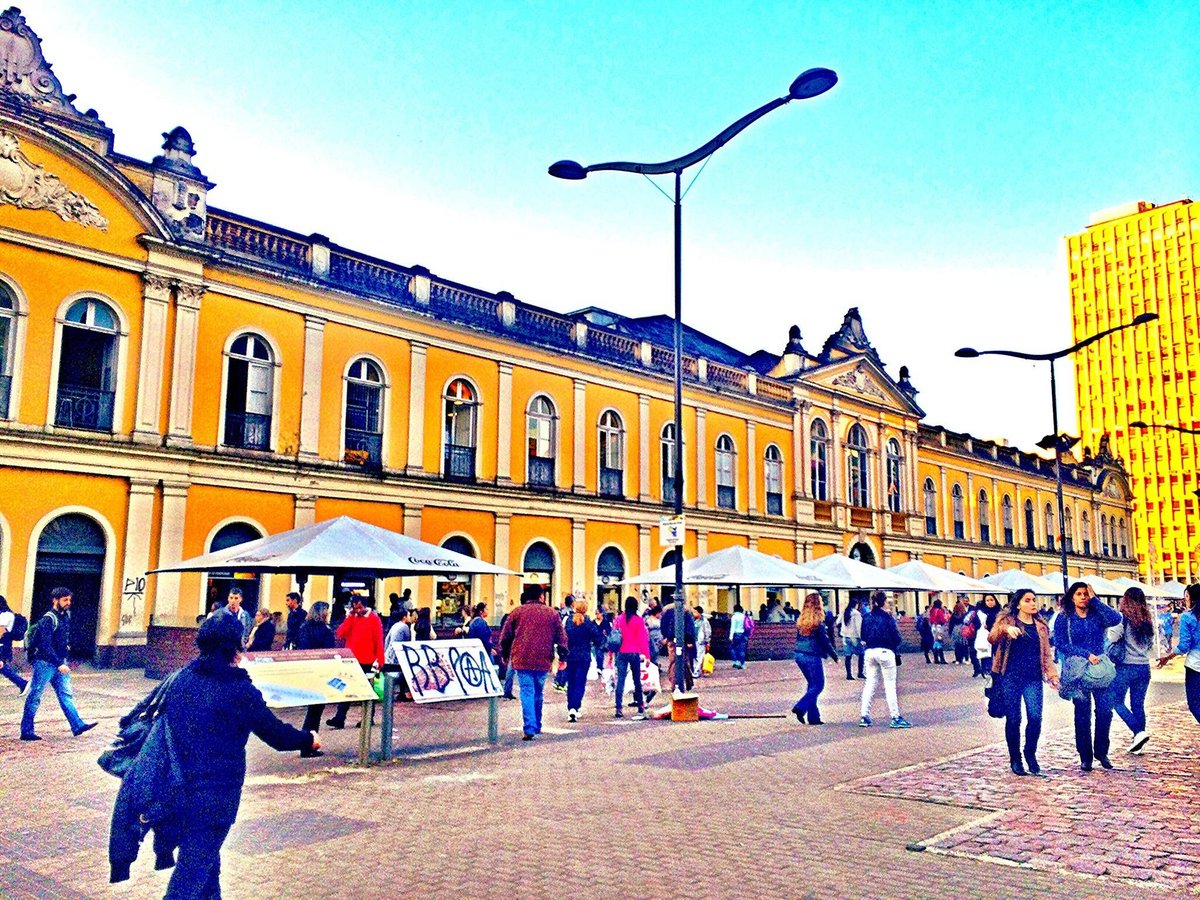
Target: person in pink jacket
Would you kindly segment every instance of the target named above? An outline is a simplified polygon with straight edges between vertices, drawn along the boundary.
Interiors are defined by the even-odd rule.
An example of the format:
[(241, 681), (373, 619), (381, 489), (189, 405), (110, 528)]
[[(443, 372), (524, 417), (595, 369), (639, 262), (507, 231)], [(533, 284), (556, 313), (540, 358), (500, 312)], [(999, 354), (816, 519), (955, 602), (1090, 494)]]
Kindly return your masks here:
[(621, 634), (621, 644), (616, 656), (616, 666), (617, 676), (615, 694), (615, 718), (623, 718), (622, 705), (626, 675), (632, 669), (634, 697), (638, 708), (639, 715), (645, 715), (645, 703), (641, 684), (640, 669), (642, 656), (649, 657), (649, 633), (643, 618), (637, 614), (638, 600), (632, 596), (626, 598), (624, 613), (614, 617), (613, 628)]

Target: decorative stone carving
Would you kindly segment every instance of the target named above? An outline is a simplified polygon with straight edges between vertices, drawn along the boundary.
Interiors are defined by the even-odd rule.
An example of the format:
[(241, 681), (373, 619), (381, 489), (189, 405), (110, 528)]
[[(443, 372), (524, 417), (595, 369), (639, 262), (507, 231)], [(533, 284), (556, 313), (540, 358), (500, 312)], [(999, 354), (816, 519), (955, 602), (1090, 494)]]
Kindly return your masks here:
[(871, 377), (865, 365), (860, 362), (854, 369), (834, 378), (831, 383), (832, 385), (849, 387), (860, 393), (876, 397), (880, 399), (887, 399), (886, 395)]
[(166, 219), (176, 235), (188, 240), (203, 242), (205, 237), (207, 211), (206, 206), (207, 191), (213, 186), (194, 163), (195, 147), (193, 139), (185, 128), (178, 126), (163, 135), (163, 154), (156, 156), (152, 162), (154, 173), (152, 192), (152, 204)]
[(176, 283), (176, 291), (177, 305), (195, 309), (199, 308), (205, 290), (202, 285), (183, 282)]
[(85, 227), (94, 226), (106, 231), (109, 222), (91, 201), (79, 193), (69, 190), (59, 177), (45, 170), (43, 166), (32, 163), (20, 149), (19, 139), (14, 133), (0, 130), (0, 203), (7, 203), (23, 209), (51, 211), (64, 221), (75, 222)]
[(171, 280), (167, 277), (155, 273), (145, 272), (142, 274), (143, 286), (143, 295), (148, 298), (167, 301), (170, 297)]

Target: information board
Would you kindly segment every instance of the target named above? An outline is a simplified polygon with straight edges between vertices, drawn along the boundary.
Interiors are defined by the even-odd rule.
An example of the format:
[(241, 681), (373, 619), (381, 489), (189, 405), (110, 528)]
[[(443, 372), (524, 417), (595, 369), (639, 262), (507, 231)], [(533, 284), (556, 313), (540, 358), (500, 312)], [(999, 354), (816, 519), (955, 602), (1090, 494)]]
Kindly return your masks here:
[(426, 703), (450, 700), (476, 699), (500, 696), (502, 686), (497, 670), (479, 639), (444, 640), (397, 642), (391, 645), (415, 702)]
[(346, 650), (301, 651), (251, 652), (243, 655), (241, 664), (263, 696), (268, 708), (279, 708), (371, 700), (377, 700), (377, 695), (358, 661)]

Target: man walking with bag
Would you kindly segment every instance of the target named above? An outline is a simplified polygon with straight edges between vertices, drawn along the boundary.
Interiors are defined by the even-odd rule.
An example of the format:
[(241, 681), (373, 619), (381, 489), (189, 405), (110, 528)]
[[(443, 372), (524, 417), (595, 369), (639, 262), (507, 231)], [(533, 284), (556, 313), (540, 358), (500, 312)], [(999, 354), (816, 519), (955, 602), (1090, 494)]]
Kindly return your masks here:
[(24, 741), (36, 741), (42, 739), (34, 732), (34, 723), (44, 690), (48, 684), (53, 686), (60, 705), (74, 735), (78, 736), (95, 727), (96, 723), (85, 723), (76, 710), (70, 683), (70, 671), (67, 661), (70, 633), (70, 609), (72, 594), (67, 588), (57, 587), (51, 591), (51, 608), (33, 627), (33, 633), (29, 637), (29, 655), (33, 672), (23, 711), (20, 739)]
[(567, 657), (567, 637), (563, 623), (557, 612), (544, 604), (544, 587), (535, 584), (524, 587), (520, 606), (508, 615), (500, 634), (501, 650), (507, 649), (510, 669), (516, 670), (523, 718), (523, 740), (529, 741), (541, 731), (544, 685), (556, 651), (561, 667), (565, 668)]

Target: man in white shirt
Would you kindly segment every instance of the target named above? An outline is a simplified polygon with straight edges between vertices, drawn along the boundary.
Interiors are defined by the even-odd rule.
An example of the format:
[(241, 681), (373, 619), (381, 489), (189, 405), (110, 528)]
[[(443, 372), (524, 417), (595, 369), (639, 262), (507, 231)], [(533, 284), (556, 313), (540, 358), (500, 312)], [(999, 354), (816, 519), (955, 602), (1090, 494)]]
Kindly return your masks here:
[(401, 617), (389, 630), (385, 640), (385, 662), (394, 665), (399, 665), (399, 659), (393, 645), (400, 642), (407, 642), (412, 640), (412, 624), (415, 620), (415, 612), (407, 609)]

